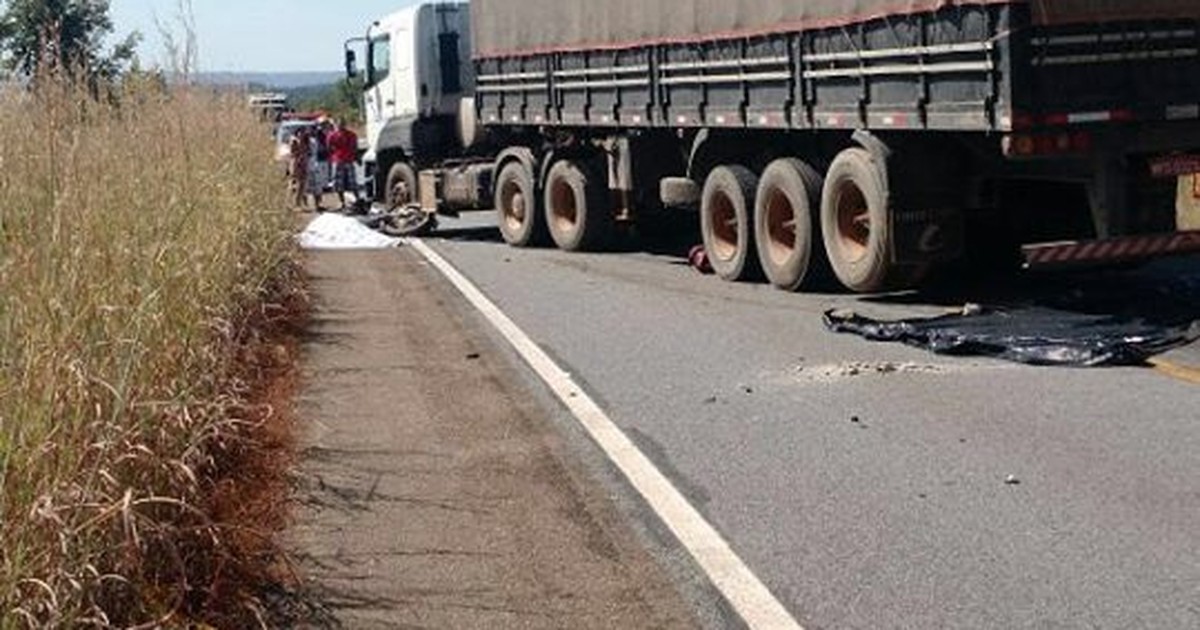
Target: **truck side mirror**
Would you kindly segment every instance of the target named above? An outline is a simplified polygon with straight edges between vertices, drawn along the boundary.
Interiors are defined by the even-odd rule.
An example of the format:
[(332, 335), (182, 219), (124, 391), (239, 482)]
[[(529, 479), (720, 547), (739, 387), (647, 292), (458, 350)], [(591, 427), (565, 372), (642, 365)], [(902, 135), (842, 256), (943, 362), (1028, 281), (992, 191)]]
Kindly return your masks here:
[(356, 54), (354, 50), (348, 50), (345, 51), (345, 69), (348, 78), (352, 79), (358, 77), (358, 72)]

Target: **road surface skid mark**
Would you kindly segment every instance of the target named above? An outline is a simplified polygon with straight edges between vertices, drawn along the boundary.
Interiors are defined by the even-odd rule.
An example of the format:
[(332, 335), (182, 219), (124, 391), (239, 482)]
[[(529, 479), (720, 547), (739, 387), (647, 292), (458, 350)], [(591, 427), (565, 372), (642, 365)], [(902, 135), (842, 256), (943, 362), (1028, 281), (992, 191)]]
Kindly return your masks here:
[(1182, 365), (1163, 359), (1155, 359), (1147, 361), (1158, 372), (1179, 380), (1194, 384), (1200, 385), (1200, 367), (1195, 367)]
[(571, 375), (560, 367), (475, 286), (444, 259), (420, 240), (406, 241), (447, 278), (480, 313), (484, 315), (569, 410), (688, 552), (751, 630), (782, 629), (802, 630), (799, 624), (736, 554), (725, 540), (583, 390), (575, 384)]

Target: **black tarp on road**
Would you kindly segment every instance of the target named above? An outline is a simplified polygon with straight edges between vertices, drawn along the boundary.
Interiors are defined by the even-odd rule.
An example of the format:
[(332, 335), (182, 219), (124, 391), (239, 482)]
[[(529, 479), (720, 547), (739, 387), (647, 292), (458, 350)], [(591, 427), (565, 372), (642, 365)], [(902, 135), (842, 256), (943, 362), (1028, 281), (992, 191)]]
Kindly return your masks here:
[(1032, 307), (1018, 310), (1000, 309), (985, 310), (976, 314), (893, 321), (877, 321), (854, 314), (826, 313), (825, 323), (833, 332), (857, 334), (871, 341), (900, 342), (942, 354), (962, 356), (987, 356), (1031, 365), (1089, 367), (1141, 365), (1156, 355), (1200, 340), (1200, 320), (1190, 324), (1173, 326), (1141, 320)]
[(567, 50), (628, 48), (650, 44), (736, 38), (768, 33), (791, 32), (855, 23), (893, 15), (903, 15), (940, 10), (951, 16), (956, 7), (1000, 4), (1029, 5), (1036, 23), (1062, 23), (1200, 16), (1200, 0), (471, 0), (475, 56), (482, 58), (528, 55)]
[(1200, 259), (1193, 264), (1158, 275), (1153, 273), (1069, 275), (1034, 281), (1006, 290), (1010, 293), (995, 296), (997, 307), (968, 307), (962, 314), (888, 321), (874, 319), (847, 312), (830, 311), (825, 314), (825, 325), (833, 332), (855, 334), (872, 341), (897, 342), (948, 355), (991, 357), (1033, 365), (1089, 367), (1145, 364), (1149, 358), (1200, 340)]

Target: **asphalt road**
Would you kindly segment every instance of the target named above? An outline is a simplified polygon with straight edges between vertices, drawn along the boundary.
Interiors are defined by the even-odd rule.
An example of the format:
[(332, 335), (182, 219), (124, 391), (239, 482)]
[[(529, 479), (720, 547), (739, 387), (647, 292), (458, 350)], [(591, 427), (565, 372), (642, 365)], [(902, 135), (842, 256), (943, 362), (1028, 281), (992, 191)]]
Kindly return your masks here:
[[(514, 250), (502, 244), (483, 222), (451, 223), (429, 243), (478, 286), (585, 387), (588, 392), (725, 537), (737, 553), (806, 628), (1200, 628), (1200, 385), (1147, 368), (1085, 369), (1035, 368), (990, 360), (941, 357), (903, 346), (874, 344), (825, 331), (820, 314), (832, 306), (884, 317), (936, 314), (967, 301), (1062, 290), (1073, 282), (1097, 282), (1085, 275), (1019, 282), (994, 292), (953, 288), (938, 295), (869, 300), (845, 295), (789, 295), (760, 285), (730, 284), (697, 274), (672, 253), (568, 254), (546, 249)], [(1200, 288), (1200, 261), (1190, 259), (1140, 273), (1133, 282), (1179, 277)], [(651, 532), (656, 526), (628, 491), (613, 489)], [(1191, 347), (1170, 355), (1177, 365), (1200, 365), (1200, 351)], [(533, 379), (513, 361), (513, 378)], [(687, 562), (669, 551), (663, 556), (683, 566)]]

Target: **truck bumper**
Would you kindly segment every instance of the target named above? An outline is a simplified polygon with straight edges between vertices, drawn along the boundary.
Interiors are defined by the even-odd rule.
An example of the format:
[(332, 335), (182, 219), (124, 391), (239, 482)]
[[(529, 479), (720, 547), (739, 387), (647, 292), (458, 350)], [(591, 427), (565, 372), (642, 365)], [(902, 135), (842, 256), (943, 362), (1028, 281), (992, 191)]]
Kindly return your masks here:
[(1025, 269), (1046, 269), (1093, 266), (1117, 263), (1134, 262), (1161, 257), (1200, 253), (1200, 231), (1186, 231), (1176, 233), (1132, 236), (1090, 241), (1078, 241), (1027, 245), (1022, 248)]

